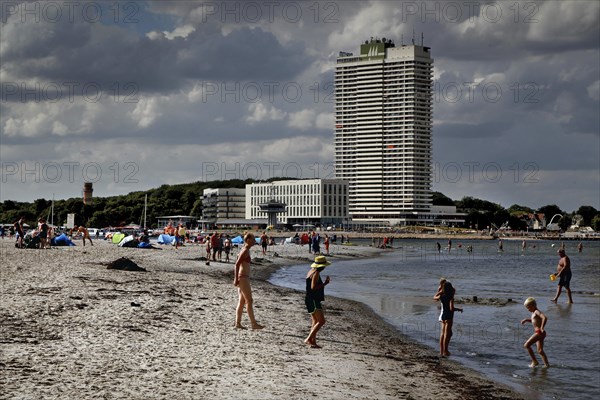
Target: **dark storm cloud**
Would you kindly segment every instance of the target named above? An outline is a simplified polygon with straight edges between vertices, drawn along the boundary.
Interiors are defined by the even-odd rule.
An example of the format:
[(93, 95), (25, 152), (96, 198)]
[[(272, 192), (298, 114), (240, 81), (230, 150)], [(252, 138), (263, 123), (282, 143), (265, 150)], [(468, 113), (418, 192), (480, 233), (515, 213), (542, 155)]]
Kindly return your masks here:
[[(189, 86), (189, 79), (235, 81), (246, 80), (293, 80), (296, 75), (312, 62), (312, 57), (307, 57), (298, 43), (292, 43), (285, 47), (280, 44), (271, 33), (259, 29), (244, 28), (224, 36), (220, 33), (208, 35), (200, 31), (193, 32), (187, 38), (177, 37), (171, 40), (160, 34), (152, 39), (118, 27), (61, 21), (53, 24), (41, 24), (42, 29), (32, 23), (18, 24), (3, 29), (8, 32), (2, 59), (2, 67), (14, 79), (2, 85), (2, 100), (7, 101), (25, 101), (55, 98), (57, 87), (63, 90), (62, 96), (67, 97), (72, 86), (94, 85), (102, 90), (109, 90), (117, 85), (133, 84), (138, 93), (168, 93)], [(42, 94), (23, 94), (37, 91)], [(81, 93), (74, 89), (76, 95)]]
[(228, 81), (237, 80), (281, 80), (292, 79), (309, 64), (313, 61), (313, 57), (307, 57), (299, 43), (293, 43), (287, 47), (282, 47), (272, 33), (265, 32), (260, 29), (243, 28), (235, 31), (224, 37), (220, 34), (216, 34), (206, 37), (203, 33), (196, 31), (188, 36), (189, 46), (182, 47), (178, 52), (178, 67), (187, 77), (197, 79), (208, 79)]

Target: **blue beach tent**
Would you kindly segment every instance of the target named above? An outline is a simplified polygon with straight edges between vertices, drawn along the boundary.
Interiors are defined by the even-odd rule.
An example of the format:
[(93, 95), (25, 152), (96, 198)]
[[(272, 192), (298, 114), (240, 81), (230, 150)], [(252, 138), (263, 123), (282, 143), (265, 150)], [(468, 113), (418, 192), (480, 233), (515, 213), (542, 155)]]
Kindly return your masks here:
[(175, 236), (173, 236), (166, 234), (162, 234), (158, 237), (157, 242), (159, 244), (172, 244), (174, 241), (175, 240)]
[(56, 237), (51, 240), (51, 245), (54, 246), (75, 246), (75, 244), (71, 241), (67, 235), (63, 233), (63, 234), (60, 235)]

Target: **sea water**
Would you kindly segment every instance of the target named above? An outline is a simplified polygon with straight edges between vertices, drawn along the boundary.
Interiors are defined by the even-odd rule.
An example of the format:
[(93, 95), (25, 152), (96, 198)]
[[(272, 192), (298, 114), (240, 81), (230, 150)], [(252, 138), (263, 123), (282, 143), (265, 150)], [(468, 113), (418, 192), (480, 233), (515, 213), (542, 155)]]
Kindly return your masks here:
[[(581, 254), (576, 248), (577, 242), (565, 242), (566, 251), (571, 260), (573, 275), (571, 285), (574, 304), (568, 304), (565, 289), (556, 304), (551, 302), (558, 284), (548, 278), (555, 271), (559, 258), (556, 253), (561, 243), (557, 241), (531, 240), (523, 251), (521, 241), (504, 241), (502, 252), (495, 241), (469, 241), (455, 242), (449, 252), (441, 240), (442, 250), (438, 252), (435, 240), (395, 240), (395, 249), (379, 258), (334, 262), (323, 274), (331, 276), (331, 284), (327, 286), (326, 294), (358, 301), (367, 305), (402, 333), (437, 350), (439, 346), (439, 303), (432, 299), (438, 287), (440, 277), (446, 277), (456, 288), (456, 300), (478, 298), (478, 304), (468, 303), (456, 305), (464, 309), (464, 313), (454, 313), (454, 334), (449, 347), (453, 359), (481, 372), (492, 379), (508, 385), (531, 399), (573, 399), (598, 398), (600, 393), (600, 242), (584, 241)], [(549, 369), (527, 367), (531, 360), (522, 345), (533, 332), (531, 324), (521, 325), (520, 321), (531, 316), (522, 303), (528, 297), (535, 297), (539, 308), (548, 318), (544, 348), (551, 365)], [(308, 265), (284, 267), (272, 276), (271, 282), (277, 285), (303, 290)], [(497, 299), (502, 305), (485, 305), (491, 299)], [(541, 360), (534, 346), (534, 351), (541, 365)]]

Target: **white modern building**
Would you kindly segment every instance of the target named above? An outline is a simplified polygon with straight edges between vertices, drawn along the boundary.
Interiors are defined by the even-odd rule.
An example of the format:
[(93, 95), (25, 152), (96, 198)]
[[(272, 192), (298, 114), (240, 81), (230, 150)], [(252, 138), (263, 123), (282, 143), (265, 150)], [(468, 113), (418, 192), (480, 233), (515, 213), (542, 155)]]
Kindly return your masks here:
[(203, 191), (202, 204), (202, 223), (217, 224), (224, 220), (245, 219), (245, 203), (246, 189), (240, 188), (220, 188), (214, 189), (210, 188)]
[(392, 40), (383, 39), (370, 39), (360, 46), (360, 55), (342, 52), (337, 59), (335, 77), (335, 159), (336, 177), (349, 182), (349, 211), (353, 220), (368, 222), (380, 221), (384, 224), (408, 224), (425, 222), (431, 208), (432, 160), (432, 60), (429, 47), (414, 45), (401, 45), (396, 47)]
[(280, 224), (299, 225), (305, 226), (310, 225), (327, 227), (332, 226), (338, 227), (349, 223), (348, 194), (349, 187), (347, 181), (332, 179), (309, 179), (305, 180), (284, 180), (265, 183), (246, 184), (246, 219), (257, 219), (266, 218), (267, 214), (260, 209), (260, 205), (273, 200), (286, 204), (286, 211), (278, 215), (277, 219)]

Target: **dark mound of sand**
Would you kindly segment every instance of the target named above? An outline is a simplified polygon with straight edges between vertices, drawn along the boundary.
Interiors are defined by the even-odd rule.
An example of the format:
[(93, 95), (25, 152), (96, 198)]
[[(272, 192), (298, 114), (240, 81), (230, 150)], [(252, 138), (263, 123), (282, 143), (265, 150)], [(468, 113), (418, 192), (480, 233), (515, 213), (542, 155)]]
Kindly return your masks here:
[(126, 257), (122, 257), (110, 263), (109, 262), (107, 269), (114, 269), (128, 271), (142, 271), (146, 272), (146, 269), (139, 267), (136, 263)]

